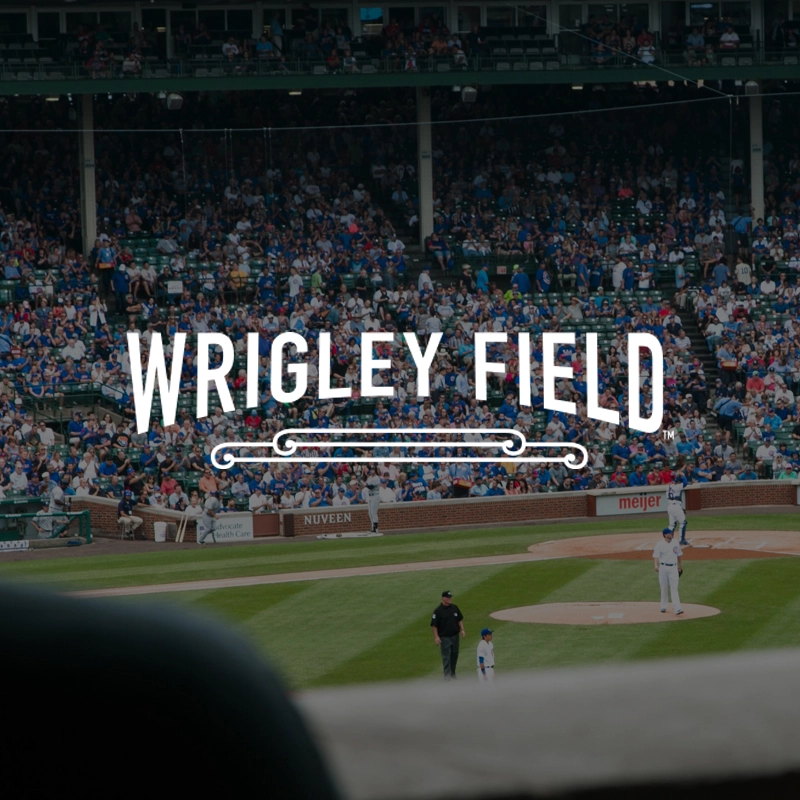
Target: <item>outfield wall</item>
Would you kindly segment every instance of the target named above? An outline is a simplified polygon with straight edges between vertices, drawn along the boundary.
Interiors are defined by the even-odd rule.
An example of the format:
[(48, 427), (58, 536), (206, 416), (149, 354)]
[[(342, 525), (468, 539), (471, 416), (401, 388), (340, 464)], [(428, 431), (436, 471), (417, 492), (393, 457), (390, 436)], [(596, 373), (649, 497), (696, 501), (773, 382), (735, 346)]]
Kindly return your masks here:
[[(427, 529), (449, 526), (521, 524), (533, 521), (643, 514), (666, 515), (665, 486), (565, 493), (557, 493), (388, 504), (380, 505), (380, 530)], [(371, 528), (366, 505), (283, 510), (278, 513), (253, 515), (253, 537), (282, 535), (290, 537), (294, 536), (365, 532)], [(686, 489), (685, 506), (688, 512), (718, 508), (765, 506), (800, 506), (800, 481), (759, 481), (724, 484), (700, 484)], [(93, 534), (118, 536), (117, 501), (103, 498), (73, 498), (72, 511), (90, 509)], [(178, 512), (137, 505), (134, 513), (145, 520), (137, 534), (143, 532), (148, 539), (154, 538), (153, 524), (158, 521), (178, 524), (182, 515)], [(196, 541), (195, 525), (191, 523), (186, 528), (185, 541)]]
[[(90, 497), (72, 498), (72, 511), (88, 509), (90, 513), (91, 527), (92, 533), (109, 536), (119, 535), (118, 516), (118, 502), (110, 499)], [(154, 522), (162, 522), (178, 524), (183, 517), (182, 513), (164, 509), (152, 509), (148, 506), (136, 505), (133, 514), (142, 518), (145, 522), (136, 532), (137, 537), (144, 533), (147, 539), (154, 539)], [(277, 536), (280, 529), (280, 521), (277, 513), (253, 515), (253, 537)], [(196, 525), (190, 521), (186, 528), (184, 541), (196, 542)]]
[[(412, 528), (424, 529), (443, 526), (494, 523), (501, 525), (524, 521), (584, 517), (588, 515), (587, 492), (549, 493), (492, 498), (473, 498), (453, 500), (427, 501), (381, 504), (379, 514), (380, 529), (385, 531)], [(367, 506), (355, 506), (318, 509), (297, 509), (281, 511), (282, 521), (282, 534), (286, 536), (363, 531), (370, 530)]]
[(800, 484), (796, 481), (749, 481), (732, 484), (708, 484), (699, 489), (688, 489), (687, 494), (687, 510), (694, 510), (746, 506), (785, 505), (795, 505), (800, 503)]
[[(547, 493), (507, 497), (382, 504), (379, 511), (380, 529), (386, 531), (405, 529), (425, 529), (446, 526), (493, 524), (517, 524), (540, 520), (646, 514), (666, 515), (666, 486), (564, 493)], [(758, 506), (793, 506), (800, 503), (800, 481), (759, 481), (727, 484), (699, 484), (686, 489), (685, 506), (688, 511), (718, 508)], [(281, 510), (281, 534), (287, 536), (314, 535), (369, 531), (370, 525), (366, 506)]]

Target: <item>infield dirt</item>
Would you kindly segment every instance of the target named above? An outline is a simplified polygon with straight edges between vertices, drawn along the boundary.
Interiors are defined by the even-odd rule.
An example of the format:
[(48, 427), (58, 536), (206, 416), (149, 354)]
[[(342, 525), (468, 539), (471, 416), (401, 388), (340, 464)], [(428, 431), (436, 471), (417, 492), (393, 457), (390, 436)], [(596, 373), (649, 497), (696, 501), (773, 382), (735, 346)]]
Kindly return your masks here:
[[(742, 558), (756, 558), (800, 555), (800, 533), (792, 531), (697, 531), (686, 534), (691, 546), (683, 548), (686, 561)], [(597, 558), (629, 560), (649, 560), (656, 543), (661, 539), (657, 533), (626, 533), (561, 539), (535, 544), (528, 548), (529, 552), (543, 558)]]

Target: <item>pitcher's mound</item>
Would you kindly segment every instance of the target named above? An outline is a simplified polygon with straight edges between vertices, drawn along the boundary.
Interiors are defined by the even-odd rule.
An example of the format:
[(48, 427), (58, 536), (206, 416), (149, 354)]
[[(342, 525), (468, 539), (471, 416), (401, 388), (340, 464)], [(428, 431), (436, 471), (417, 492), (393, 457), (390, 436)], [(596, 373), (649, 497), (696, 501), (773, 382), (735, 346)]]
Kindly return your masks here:
[(665, 613), (661, 613), (659, 603), (636, 602), (598, 603), (584, 602), (543, 604), (513, 608), (494, 612), (490, 616), (495, 619), (504, 621), (551, 624), (585, 625), (652, 623), (674, 621), (714, 616), (722, 612), (717, 608), (695, 604), (683, 604), (683, 614), (677, 616), (670, 605)]

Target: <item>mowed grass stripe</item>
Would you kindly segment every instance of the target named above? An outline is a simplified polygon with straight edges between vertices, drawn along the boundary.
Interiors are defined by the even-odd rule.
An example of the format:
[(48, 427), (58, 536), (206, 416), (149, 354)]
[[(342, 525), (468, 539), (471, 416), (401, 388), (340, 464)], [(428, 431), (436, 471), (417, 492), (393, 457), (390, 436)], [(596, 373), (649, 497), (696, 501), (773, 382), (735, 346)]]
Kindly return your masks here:
[(646, 563), (621, 560), (621, 561), (604, 560), (592, 561), (586, 560), (591, 567), (577, 579), (561, 587), (543, 599), (542, 603), (585, 602), (615, 602), (647, 599), (648, 589), (652, 590), (653, 584), (652, 577), (654, 573), (651, 566)]
[[(638, 625), (568, 626), (516, 623), (495, 623), (502, 626), (503, 646), (503, 668), (508, 669), (528, 669), (532, 667), (555, 667), (621, 661), (626, 660), (645, 643), (658, 635), (658, 626), (643, 624)], [(658, 602), (659, 592), (657, 577), (649, 561), (578, 561), (589, 567), (573, 580), (564, 584), (539, 601), (543, 603), (568, 602), (618, 602), (635, 601)], [(738, 569), (738, 561), (724, 562), (703, 562), (697, 579), (703, 586), (716, 581), (724, 582), (730, 574)], [(714, 568), (723, 564), (722, 575), (716, 574)], [(537, 569), (540, 565), (532, 564), (526, 565)]]
[[(467, 679), (471, 678), (479, 629), (485, 626), (494, 629), (499, 671), (627, 661), (649, 641), (658, 639), (661, 625), (561, 626), (505, 622), (492, 619), (490, 613), (505, 608), (553, 602), (629, 601), (657, 602), (659, 597), (657, 578), (649, 562), (573, 560), (514, 565), (506, 568), (469, 591), (462, 605), (467, 621), (468, 638), (462, 643), (462, 662)], [(419, 649), (420, 625), (427, 629), (427, 617), (410, 625), (397, 636), (401, 647), (394, 675), (399, 678), (438, 676), (441, 668), (437, 650), (423, 638), (423, 648)], [(721, 586), (746, 566), (743, 561), (697, 562), (693, 579), (704, 595), (711, 587)], [(359, 681), (381, 680), (381, 673), (370, 671), (386, 654), (383, 643), (374, 653), (367, 653), (360, 663), (321, 677), (315, 685), (352, 682), (356, 674)], [(427, 671), (421, 671), (416, 658), (404, 659), (406, 654), (418, 653)], [(699, 602), (691, 596), (687, 601)]]
[[(746, 642), (747, 649), (769, 649), (787, 646), (787, 638), (790, 645), (800, 647), (800, 595), (792, 601), (786, 603), (778, 613)], [(763, 600), (769, 602), (768, 594)]]
[(631, 655), (636, 658), (645, 658), (729, 652), (757, 646), (759, 634), (768, 626), (772, 627), (772, 647), (799, 646), (796, 621), (787, 629), (778, 630), (777, 626), (790, 615), (791, 609), (800, 597), (800, 559), (793, 558), (745, 561), (743, 568), (720, 586), (693, 601), (720, 608), (723, 613), (714, 617), (683, 622), (676, 626), (663, 626), (658, 637)]
[[(189, 594), (198, 596), (191, 598), (190, 605), (195, 611), (216, 613), (222, 620), (246, 627), (256, 615), (266, 613), (271, 609), (284, 604), (292, 604), (298, 601), (298, 597), (307, 590), (308, 584), (302, 583), (288, 583), (269, 586), (237, 587), (221, 591), (190, 592)], [(265, 589), (273, 589), (277, 591), (262, 591)], [(161, 595), (161, 599), (166, 599), (167, 595)]]
[[(639, 651), (657, 641), (662, 631), (663, 624), (582, 626), (520, 625), (536, 629), (535, 642), (527, 652), (512, 652), (513, 658), (510, 665), (515, 668), (576, 666), (588, 663), (605, 663), (626, 661), (636, 657)], [(660, 594), (658, 579), (650, 561), (641, 562), (625, 561), (598, 561), (592, 570), (547, 598), (545, 602), (659, 602)], [(710, 588), (722, 585), (744, 568), (746, 562), (732, 561), (698, 562), (692, 565), (691, 580), (682, 581), (682, 602), (700, 602)], [(682, 621), (668, 624), (695, 624)]]
[[(676, 656), (763, 646), (799, 645), (796, 616), (800, 599), (800, 558), (749, 561), (707, 561), (691, 563), (681, 583), (683, 601), (717, 605), (724, 613), (713, 618), (656, 624), (581, 626), (541, 625), (493, 621), (489, 614), (500, 609), (553, 601), (636, 600), (654, 602), (658, 600), (658, 580), (648, 562), (571, 559), (489, 567), (478, 567), (259, 586), (156, 596), (160, 601), (186, 603), (198, 610), (220, 616), (241, 630), (278, 668), (291, 688), (440, 676), (441, 663), (428, 623), (443, 589), (451, 589), (464, 613), (467, 637), (462, 643), (459, 671), (463, 680), (474, 680), (475, 651), (482, 626), (494, 628), (499, 675), (510, 670), (620, 662), (643, 658)], [(120, 599), (114, 602), (152, 602), (146, 599)]]
[[(365, 577), (337, 581), (307, 583), (304, 591), (287, 602), (280, 603), (254, 615), (242, 626), (245, 634), (265, 644), (264, 653), (275, 662), (290, 686), (297, 687), (329, 683), (323, 679), (327, 674), (340, 672), (347, 683), (403, 677), (403, 664), (413, 657), (396, 638), (408, 625), (408, 620), (420, 620), (418, 645), (422, 645), (429, 617), (444, 588), (451, 587), (459, 604), (462, 593), (504, 567), (493, 567)], [(365, 658), (369, 651), (381, 652), (381, 657), (372, 662)]]
[[(522, 553), (532, 544), (554, 539), (624, 532), (639, 532), (660, 528), (662, 519), (655, 516), (618, 521), (586, 521), (537, 526), (519, 526), (387, 536), (379, 539), (291, 542), (177, 551), (164, 544), (165, 552), (122, 555), (110, 555), (9, 562), (0, 561), (0, 578), (38, 583), (65, 589), (106, 588), (270, 574), (332, 568), (366, 566)], [(706, 530), (794, 530), (796, 523), (791, 515), (749, 515), (702, 517), (692, 524)]]
[[(440, 651), (435, 645), (430, 627), (430, 617), (439, 600), (441, 590), (450, 589), (454, 594), (454, 601), (464, 613), (467, 636), (461, 643), (458, 672), (465, 676), (474, 676), (476, 649), (482, 628), (491, 627), (500, 636), (500, 629), (510, 624), (491, 619), (490, 613), (504, 608), (537, 603), (562, 585), (573, 581), (592, 566), (591, 562), (567, 560), (556, 562), (542, 562), (535, 565), (525, 564), (493, 568), (490, 574), (483, 568), (425, 573), (422, 608), (416, 617), (388, 637), (363, 650), (337, 667), (319, 676), (312, 685), (329, 685), (386, 680), (391, 676), (395, 679), (410, 679), (442, 675)], [(471, 585), (465, 585), (465, 573), (471, 573)]]

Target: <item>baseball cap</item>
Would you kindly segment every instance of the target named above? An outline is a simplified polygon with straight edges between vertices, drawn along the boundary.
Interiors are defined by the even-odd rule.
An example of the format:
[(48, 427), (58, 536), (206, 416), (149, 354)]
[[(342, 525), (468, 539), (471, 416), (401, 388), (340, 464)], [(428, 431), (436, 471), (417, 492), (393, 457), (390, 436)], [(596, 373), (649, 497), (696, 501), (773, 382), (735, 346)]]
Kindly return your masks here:
[(673, 529), (669, 528), (664, 528), (662, 531), (662, 535), (672, 534), (674, 533)]
[(493, 633), (492, 629), (487, 628), (485, 628), (481, 630), (481, 637), (488, 635)]
[(443, 591), (441, 596), (443, 597), (452, 598), (452, 593), (449, 591)]

